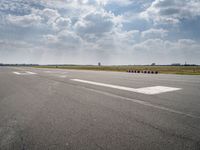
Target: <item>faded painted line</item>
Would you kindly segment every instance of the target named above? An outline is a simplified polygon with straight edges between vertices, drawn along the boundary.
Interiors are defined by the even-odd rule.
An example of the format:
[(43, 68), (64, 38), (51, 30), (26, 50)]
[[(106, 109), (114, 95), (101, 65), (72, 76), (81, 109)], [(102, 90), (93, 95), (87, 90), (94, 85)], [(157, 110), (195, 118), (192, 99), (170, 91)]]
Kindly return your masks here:
[(169, 108), (157, 105), (151, 104), (151, 103), (140, 100), (129, 98), (113, 94), (106, 92), (101, 91), (93, 89), (83, 87), (86, 89), (90, 91), (94, 92), (108, 96), (121, 99), (129, 101), (145, 106), (154, 108), (160, 110), (165, 111), (176, 114), (185, 116), (197, 119), (200, 119), (200, 116), (195, 115), (183, 112)]
[(42, 72), (48, 73), (52, 73), (52, 71), (44, 71)]
[(33, 75), (38, 74), (33, 72), (27, 71), (24, 72), (13, 72), (14, 74), (19, 75)]
[(46, 70), (42, 72), (49, 74), (48, 75), (55, 77), (64, 78), (66, 78), (67, 77), (66, 72), (52, 71)]
[(59, 75), (60, 78), (66, 78), (68, 76), (64, 75)]
[(154, 86), (152, 87), (138, 88), (139, 89), (127, 87), (115, 85), (108, 84), (96, 82), (84, 80), (78, 79), (70, 79), (73, 81), (84, 83), (100, 86), (102, 86), (112, 88), (128, 91), (139, 93), (150, 95), (158, 94), (166, 92), (170, 92), (174, 91), (181, 90), (181, 88), (168, 87), (164, 86)]
[(46, 70), (48, 71), (42, 71), (45, 73), (50, 73), (61, 74), (65, 74), (69, 72), (64, 71), (66, 72), (55, 70), (57, 71), (50, 71)]
[(26, 71), (26, 73), (31, 74), (38, 74), (33, 72), (28, 71)]
[(22, 73), (16, 72), (12, 72), (15, 74), (20, 75)]
[(67, 72), (53, 71), (44, 71), (42, 72), (47, 73), (51, 75), (52, 76), (54, 76), (62, 78), (66, 78), (67, 77), (66, 74)]

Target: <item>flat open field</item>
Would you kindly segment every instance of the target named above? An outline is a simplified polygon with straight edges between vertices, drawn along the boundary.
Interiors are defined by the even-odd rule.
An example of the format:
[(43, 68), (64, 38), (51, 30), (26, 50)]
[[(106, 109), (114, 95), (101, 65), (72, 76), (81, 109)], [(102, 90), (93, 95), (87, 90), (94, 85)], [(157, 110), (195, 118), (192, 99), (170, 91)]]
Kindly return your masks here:
[(48, 68), (65, 69), (72, 69), (89, 70), (95, 70), (112, 71), (116, 71), (125, 72), (129, 70), (136, 70), (140, 71), (144, 70), (157, 71), (162, 74), (174, 74), (191, 75), (200, 75), (200, 66), (135, 66), (131, 65), (125, 66), (101, 66), (83, 65), (63, 65), (59, 66), (37, 66), (37, 68)]

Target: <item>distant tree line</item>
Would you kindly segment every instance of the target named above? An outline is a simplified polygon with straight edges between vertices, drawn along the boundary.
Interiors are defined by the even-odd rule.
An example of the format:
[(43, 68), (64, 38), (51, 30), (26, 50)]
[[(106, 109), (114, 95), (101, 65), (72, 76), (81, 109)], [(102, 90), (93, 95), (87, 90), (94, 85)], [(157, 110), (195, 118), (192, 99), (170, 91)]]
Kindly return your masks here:
[(184, 63), (186, 64), (177, 63), (173, 63), (170, 65), (156, 65), (156, 63), (152, 63), (151, 66), (199, 66), (196, 64), (190, 64)]
[[(0, 63), (0, 66), (50, 66), (54, 67), (63, 66), (96, 66), (94, 65), (82, 65), (68, 64), (52, 64), (46, 65), (32, 64), (8, 64)], [(155, 63), (153, 63), (149, 65), (135, 65), (138, 66), (200, 66), (196, 64), (188, 64), (184, 63), (186, 64), (177, 63), (173, 63), (169, 65), (159, 65)], [(99, 64), (98, 62), (98, 66), (101, 66), (100, 62)], [(123, 65), (116, 65), (119, 66), (125, 66)], [(136, 66), (134, 65), (127, 65), (130, 66)]]
[(0, 66), (40, 66), (37, 64), (8, 64), (0, 63)]
[(170, 65), (173, 66), (197, 66), (199, 65), (193, 64), (182, 64), (178, 63), (174, 63)]

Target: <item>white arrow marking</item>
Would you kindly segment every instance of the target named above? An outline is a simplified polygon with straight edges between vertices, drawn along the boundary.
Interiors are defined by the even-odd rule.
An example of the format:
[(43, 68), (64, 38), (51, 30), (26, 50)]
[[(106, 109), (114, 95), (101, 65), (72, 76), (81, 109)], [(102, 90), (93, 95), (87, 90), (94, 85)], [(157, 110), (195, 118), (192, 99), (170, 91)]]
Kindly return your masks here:
[(152, 87), (138, 88), (139, 89), (127, 87), (115, 85), (108, 84), (96, 82), (84, 80), (78, 79), (70, 79), (74, 81), (79, 82), (95, 85), (107, 87), (123, 90), (128, 91), (140, 93), (150, 95), (159, 94), (161, 93), (174, 91), (181, 90), (181, 88), (170, 87), (162, 86), (154, 86)]

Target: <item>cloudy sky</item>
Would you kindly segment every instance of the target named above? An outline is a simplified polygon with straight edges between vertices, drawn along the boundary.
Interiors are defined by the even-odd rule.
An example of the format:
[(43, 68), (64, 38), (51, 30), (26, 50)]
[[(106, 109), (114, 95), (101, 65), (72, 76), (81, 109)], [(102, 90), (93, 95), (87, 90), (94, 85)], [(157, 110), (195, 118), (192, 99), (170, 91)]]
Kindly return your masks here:
[(0, 0), (0, 62), (5, 63), (28, 63), (51, 64), (61, 64), (65, 63), (74, 64), (96, 64), (100, 62), (107, 65), (112, 64), (149, 64), (153, 62), (160, 64), (182, 63), (186, 62), (200, 64), (200, 0)]

